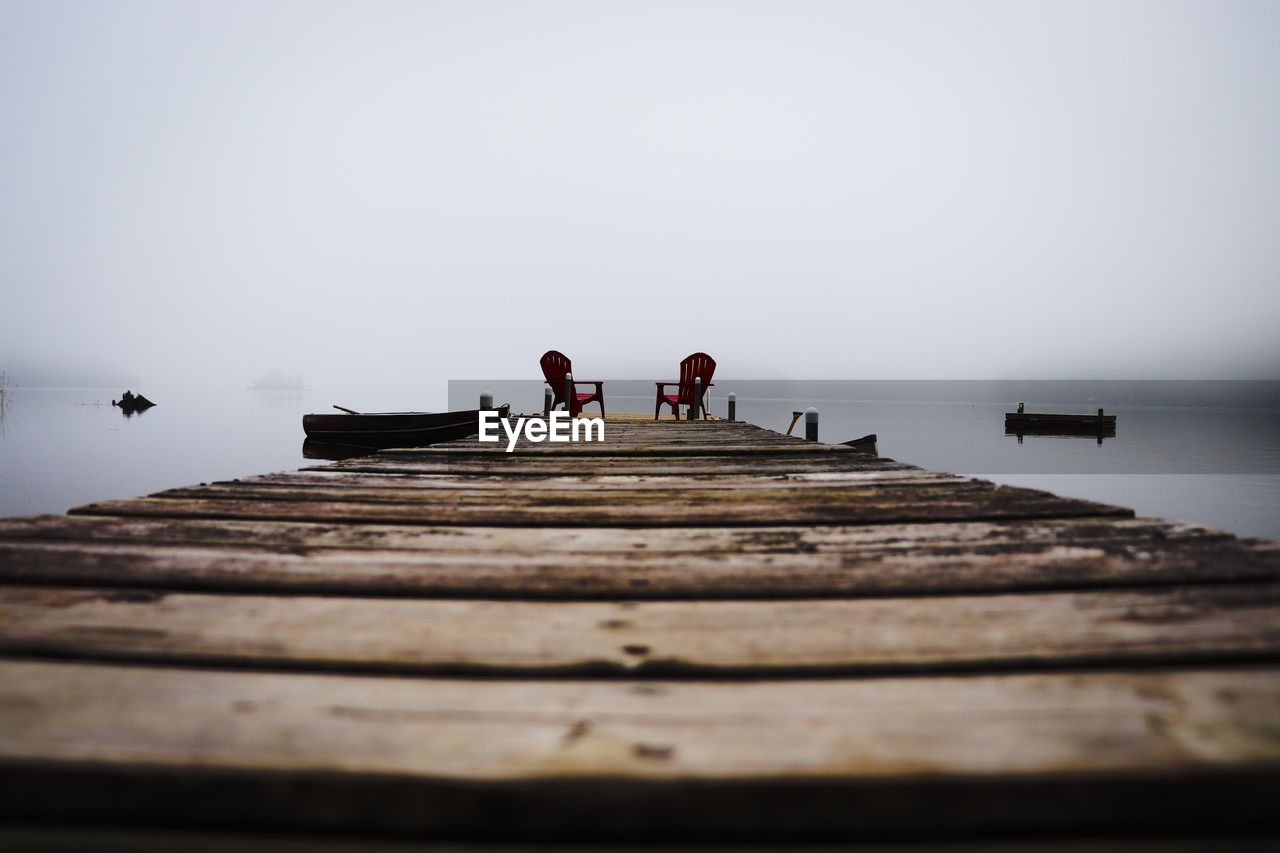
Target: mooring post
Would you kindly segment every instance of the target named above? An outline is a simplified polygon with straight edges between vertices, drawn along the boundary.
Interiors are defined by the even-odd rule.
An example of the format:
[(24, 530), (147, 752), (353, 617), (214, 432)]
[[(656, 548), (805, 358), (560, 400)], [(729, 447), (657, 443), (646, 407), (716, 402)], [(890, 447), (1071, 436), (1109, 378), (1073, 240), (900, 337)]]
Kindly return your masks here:
[(1098, 411), (1098, 416), (1101, 417), (1103, 416), (1103, 412), (1104, 412), (1103, 408), (1099, 408)]
[(731, 392), (727, 395), (728, 419), (731, 423), (736, 420), (736, 397), (735, 393)]
[(573, 404), (575, 400), (573, 377), (571, 373), (566, 373), (565, 380), (565, 408), (572, 418), (573, 415)]
[(544, 389), (544, 397), (543, 414), (544, 418), (549, 418), (553, 403), (553, 391), (549, 386)]
[(479, 410), (493, 410), (493, 394), (489, 391), (483, 391), (479, 396)]
[(816, 442), (818, 441), (819, 413), (815, 407), (809, 407), (804, 412), (805, 422), (806, 440)]
[(695, 377), (694, 384), (693, 398), (689, 410), (689, 420), (697, 420), (701, 397), (702, 386), (700, 377)]

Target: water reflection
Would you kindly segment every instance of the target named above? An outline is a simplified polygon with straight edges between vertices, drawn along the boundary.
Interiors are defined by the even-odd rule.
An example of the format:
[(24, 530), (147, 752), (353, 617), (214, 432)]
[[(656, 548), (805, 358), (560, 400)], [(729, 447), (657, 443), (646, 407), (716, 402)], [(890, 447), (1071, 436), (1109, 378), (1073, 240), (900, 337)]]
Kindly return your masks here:
[(1084, 439), (1095, 438), (1098, 446), (1102, 445), (1104, 438), (1113, 438), (1117, 435), (1114, 429), (1091, 432), (1076, 431), (1072, 432), (1065, 432), (1049, 430), (1021, 429), (1014, 429), (1006, 428), (1005, 432), (1006, 436), (1016, 435), (1018, 444), (1022, 445), (1024, 441), (1024, 436), (1029, 435), (1047, 438), (1068, 439)]
[(334, 461), (338, 461), (372, 454), (377, 451), (373, 448), (344, 444), (319, 441), (312, 439), (305, 439), (302, 446), (302, 454), (305, 459)]

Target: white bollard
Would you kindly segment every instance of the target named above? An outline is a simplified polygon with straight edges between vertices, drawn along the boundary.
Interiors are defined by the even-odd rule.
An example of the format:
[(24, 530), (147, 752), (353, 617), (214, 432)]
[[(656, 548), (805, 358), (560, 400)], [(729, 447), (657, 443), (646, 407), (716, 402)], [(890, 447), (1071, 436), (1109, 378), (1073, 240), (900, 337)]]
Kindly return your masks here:
[(551, 387), (544, 388), (544, 398), (543, 413), (544, 419), (549, 418), (552, 409), (554, 396)]
[(816, 442), (818, 441), (819, 411), (814, 407), (810, 407), (805, 410), (805, 420), (806, 440)]
[(694, 382), (694, 389), (692, 401), (689, 410), (689, 420), (698, 420), (698, 412), (701, 401), (701, 395), (702, 387), (700, 377), (695, 377)]
[(736, 420), (736, 395), (731, 392), (727, 395), (728, 415), (728, 419), (731, 423)]

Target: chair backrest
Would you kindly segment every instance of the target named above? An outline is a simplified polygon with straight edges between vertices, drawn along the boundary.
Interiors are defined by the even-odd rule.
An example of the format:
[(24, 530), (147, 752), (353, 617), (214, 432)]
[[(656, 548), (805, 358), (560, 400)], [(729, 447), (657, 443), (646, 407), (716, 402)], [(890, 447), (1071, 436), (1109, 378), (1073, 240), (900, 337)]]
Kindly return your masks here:
[(694, 379), (700, 379), (703, 391), (709, 386), (717, 363), (708, 354), (701, 352), (697, 352), (686, 357), (680, 364), (679, 391), (679, 404), (684, 405), (692, 405), (694, 392)]
[(553, 392), (553, 405), (558, 405), (565, 402), (565, 378), (572, 370), (571, 362), (569, 358), (558, 351), (553, 350), (547, 352), (541, 357), (540, 364), (546, 380)]

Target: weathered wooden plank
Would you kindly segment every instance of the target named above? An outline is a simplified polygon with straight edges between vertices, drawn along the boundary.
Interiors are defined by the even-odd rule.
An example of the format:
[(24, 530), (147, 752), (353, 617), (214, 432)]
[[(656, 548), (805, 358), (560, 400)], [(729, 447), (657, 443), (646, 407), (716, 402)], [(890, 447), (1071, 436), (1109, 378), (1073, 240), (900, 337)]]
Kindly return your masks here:
[(371, 501), (389, 503), (432, 501), (465, 502), (474, 494), (487, 503), (501, 502), (514, 495), (524, 503), (540, 504), (549, 496), (573, 495), (585, 502), (595, 503), (620, 497), (628, 501), (638, 494), (652, 493), (667, 498), (677, 494), (696, 498), (711, 494), (728, 501), (747, 494), (758, 500), (758, 493), (784, 491), (776, 500), (791, 501), (800, 493), (811, 490), (827, 495), (838, 489), (954, 485), (968, 490), (975, 481), (954, 476), (909, 471), (868, 474), (816, 475), (819, 479), (741, 478), (721, 477), (697, 481), (684, 478), (647, 479), (635, 477), (615, 477), (596, 483), (580, 478), (522, 478), (513, 488), (501, 478), (452, 478), (426, 479), (411, 475), (365, 475), (356, 483), (341, 477), (295, 477), (285, 474), (273, 479), (251, 478), (170, 489), (150, 495), (157, 498), (309, 501)]
[(379, 454), (420, 458), (440, 457), (466, 459), (495, 455), (507, 458), (523, 455), (648, 457), (653, 456), (699, 457), (734, 454), (765, 458), (782, 456), (819, 457), (837, 456), (859, 452), (840, 445), (825, 445), (806, 442), (790, 444), (744, 440), (731, 443), (713, 443), (694, 440), (661, 442), (610, 442), (530, 443), (521, 441), (512, 452), (508, 452), (505, 444), (460, 444), (452, 442), (423, 448), (385, 450)]
[(1280, 552), (1246, 546), (1228, 534), (1193, 525), (1143, 519), (1067, 520), (816, 527), (630, 529), (362, 526), (275, 522), (79, 516), (0, 519), (0, 582), (259, 592), (522, 598), (767, 598), (934, 594), (1280, 580)]
[(1204, 671), (769, 682), (475, 681), (243, 673), (0, 661), (0, 773), (7, 783), (0, 816), (69, 821), (150, 819), (240, 827), (412, 832), (451, 837), (740, 838), (763, 839), (996, 832), (1230, 829), (1240, 832), (1277, 825), (1273, 791), (1280, 780), (1279, 671), (1271, 667)]
[[(259, 832), (201, 828), (164, 829), (164, 815), (134, 827), (99, 825), (90, 827), (24, 823), (0, 827), (0, 849), (28, 853), (276, 853), (559, 853), (564, 847), (535, 843), (477, 841), (435, 841), (323, 835), (315, 833)], [(1190, 837), (1146, 836), (1067, 838), (1060, 836), (1012, 839), (937, 839), (857, 844), (857, 853), (1026, 853), (1030, 848), (1040, 853), (1232, 853), (1273, 853), (1280, 845), (1280, 836), (1267, 833), (1249, 836), (1227, 826), (1218, 832)], [(762, 844), (747, 841), (717, 843), (715, 853), (844, 853), (849, 847), (832, 844)], [(624, 844), (574, 844), (577, 853), (637, 853), (636, 846)], [(704, 845), (667, 840), (661, 848), (670, 853), (708, 853)]]
[(852, 486), (798, 490), (782, 501), (777, 490), (614, 490), (607, 493), (558, 493), (554, 495), (501, 490), (459, 490), (446, 493), (423, 490), (402, 494), (377, 495), (311, 488), (284, 499), (279, 492), (256, 492), (246, 486), (242, 497), (220, 486), (165, 492), (153, 497), (96, 503), (71, 510), (75, 514), (160, 516), (366, 523), (505, 525), (619, 526), (837, 524), (1096, 516), (1132, 516), (1131, 510), (1016, 487), (996, 486), (980, 480), (957, 483)]
[(501, 476), (513, 480), (524, 476), (691, 475), (765, 475), (812, 472), (817, 473), (846, 471), (921, 470), (914, 466), (861, 453), (833, 454), (711, 454), (695, 458), (621, 455), (568, 457), (551, 454), (483, 454), (427, 457), (413, 453), (382, 452), (375, 455), (303, 469), (351, 472)]
[(496, 455), (505, 458), (525, 456), (604, 457), (712, 457), (730, 455), (744, 455), (766, 459), (781, 457), (816, 458), (834, 458), (858, 452), (846, 446), (817, 444), (791, 439), (781, 442), (749, 436), (720, 436), (710, 440), (703, 440), (696, 437), (669, 439), (633, 436), (629, 437), (612, 437), (603, 442), (570, 442), (560, 443), (519, 441), (511, 452), (506, 441), (485, 443), (460, 441), (419, 448), (391, 448), (380, 452), (378, 456), (401, 457), (435, 457), (471, 459)]
[(339, 488), (346, 490), (390, 489), (491, 489), (549, 492), (572, 491), (595, 492), (619, 489), (638, 490), (665, 489), (796, 489), (844, 485), (966, 482), (970, 479), (944, 473), (912, 469), (780, 473), (769, 475), (730, 474), (656, 475), (581, 475), (541, 477), (468, 476), (395, 472), (379, 473), (314, 469), (294, 472), (280, 472), (216, 482), (206, 485), (227, 487), (234, 483), (252, 487)]
[(0, 653), (103, 659), (330, 669), (531, 674), (601, 673), (788, 674), (914, 670), (941, 671), (1280, 658), (1280, 584), (1225, 584), (1156, 590), (849, 600), (755, 601), (548, 602), (213, 595), (158, 591), (0, 586)]

